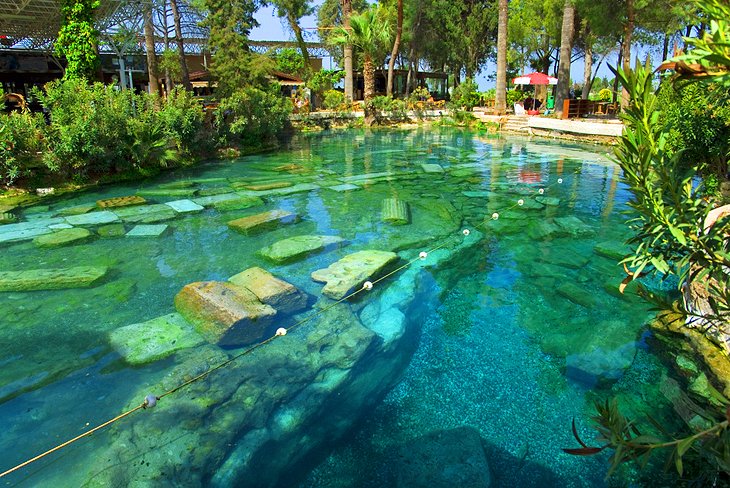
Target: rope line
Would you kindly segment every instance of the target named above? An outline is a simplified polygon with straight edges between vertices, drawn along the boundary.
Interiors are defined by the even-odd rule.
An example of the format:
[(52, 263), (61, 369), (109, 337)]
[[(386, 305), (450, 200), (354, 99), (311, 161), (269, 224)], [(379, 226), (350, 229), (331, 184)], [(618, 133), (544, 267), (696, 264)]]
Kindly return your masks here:
[[(374, 285), (407, 268), (417, 261), (425, 259), (429, 254), (446, 246), (449, 234), (442, 239), (442, 243), (424, 252), (384, 275), (372, 281), (367, 281), (356, 290), (326, 306), (314, 312), (287, 328), (279, 328), (275, 334), (235, 355), (223, 362), (164, 392), (158, 396), (148, 395), (141, 404), (122, 413), (96, 426), (90, 430), (70, 439), (15, 466), (1, 473), (0, 479), (78, 441), (141, 410), (144, 410), (155, 407), (158, 401), (181, 390), (190, 385), (229, 365), (242, 357), (251, 353), (281, 336), (328, 311), (334, 307), (364, 291), (370, 291)], [(499, 212), (494, 212), (491, 219), (487, 219), (473, 227), (476, 229), (481, 228), (485, 230), (488, 223), (499, 218)], [(506, 212), (523, 205), (523, 200), (519, 199), (516, 203), (502, 210)], [(543, 195), (545, 191), (556, 184), (552, 184), (538, 189), (538, 195)], [(466, 228), (461, 231), (466, 238), (471, 232)], [(562, 178), (558, 178), (557, 184), (562, 184)], [(577, 174), (580, 170), (576, 170), (573, 174)]]

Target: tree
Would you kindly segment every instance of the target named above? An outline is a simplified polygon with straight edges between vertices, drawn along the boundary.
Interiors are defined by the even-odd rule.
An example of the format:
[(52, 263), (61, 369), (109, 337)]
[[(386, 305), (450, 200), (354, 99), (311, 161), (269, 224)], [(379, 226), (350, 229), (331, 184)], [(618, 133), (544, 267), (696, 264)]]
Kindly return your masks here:
[(152, 16), (152, 3), (145, 3), (143, 8), (145, 45), (147, 61), (149, 85), (149, 92), (153, 94), (159, 94), (160, 88), (158, 80), (158, 73), (157, 60), (155, 51), (154, 30), (154, 26)]
[(189, 77), (189, 73), (185, 57), (184, 44), (182, 33), (180, 14), (178, 6), (177, 0), (170, 0), (170, 4), (172, 11), (177, 47), (177, 52), (179, 59), (182, 83), (186, 90), (191, 90), (192, 88)]
[(63, 77), (67, 79), (80, 78), (91, 78), (98, 65), (97, 49), (98, 39), (98, 33), (94, 27), (94, 13), (100, 4), (99, 0), (62, 0), (61, 7), (62, 24), (55, 46), (57, 54), (66, 58), (67, 64)]
[(256, 10), (256, 0), (240, 0), (233, 2), (226, 0), (205, 0), (205, 6), (208, 13), (203, 24), (210, 29), (209, 46), (213, 60), (210, 70), (212, 75), (218, 82), (217, 93), (223, 97), (230, 95), (239, 88), (252, 85), (268, 85), (267, 75), (273, 67), (273, 62), (265, 56), (260, 56), (251, 52), (248, 47), (248, 35), (251, 29), (258, 25), (253, 16)]
[(370, 103), (375, 93), (375, 71), (374, 58), (390, 40), (390, 25), (387, 18), (380, 7), (371, 7), (358, 14), (353, 14), (350, 18), (350, 29), (339, 28), (333, 42), (342, 45), (350, 44), (361, 51), (363, 56), (364, 93), (366, 124), (371, 125), (374, 121), (374, 115)]
[(304, 77), (307, 78), (311, 68), (307, 48), (303, 36), (301, 27), (298, 21), (303, 17), (311, 14), (313, 9), (308, 0), (271, 0), (276, 9), (279, 17), (286, 18), (288, 24), (294, 34), (304, 60)]
[[(343, 27), (349, 30), (349, 17), (353, 10), (361, 11), (369, 7), (365, 0), (324, 0), (317, 12), (318, 22), (317, 20), (319, 38), (326, 44), (334, 46), (337, 45), (331, 41), (336, 35), (335, 30), (336, 27)], [(352, 102), (354, 91), (352, 45), (339, 46), (338, 44), (336, 49), (331, 50), (331, 54), (336, 61), (342, 65), (345, 72), (345, 81), (344, 85), (346, 98)]]
[(560, 58), (558, 72), (558, 81), (556, 93), (555, 107), (557, 114), (562, 114), (563, 101), (569, 97), (570, 85), (570, 72), (572, 45), (575, 29), (575, 7), (571, 0), (565, 0), (561, 36), (561, 43)]
[(397, 23), (396, 34), (389, 62), (388, 71), (387, 88), (386, 88), (388, 96), (392, 96), (393, 90), (395, 60), (398, 54), (402, 35), (403, 25), (403, 0), (398, 0), (397, 5)]
[(508, 15), (508, 0), (499, 0), (497, 55), (496, 91), (495, 98), (495, 108), (500, 115), (506, 113), (506, 82), (507, 60)]

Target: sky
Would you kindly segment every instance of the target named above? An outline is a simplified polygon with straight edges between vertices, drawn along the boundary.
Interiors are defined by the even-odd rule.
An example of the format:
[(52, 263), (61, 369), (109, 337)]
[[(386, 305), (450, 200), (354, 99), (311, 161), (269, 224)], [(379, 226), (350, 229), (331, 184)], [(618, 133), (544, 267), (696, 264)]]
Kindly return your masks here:
[[(276, 15), (274, 7), (261, 7), (254, 16), (261, 26), (252, 30), (250, 37), (253, 40), (293, 40), (294, 37), (287, 25)], [(494, 81), (488, 80), (487, 76), (494, 73), (496, 69), (495, 63), (489, 62), (476, 77), (480, 92), (494, 87)], [(300, 24), (303, 28), (308, 39), (314, 41), (318, 40), (315, 29), (316, 25), (316, 16), (312, 15), (303, 18)], [(584, 66), (583, 59), (572, 62), (571, 71), (571, 77), (574, 81), (582, 84)], [(614, 78), (607, 66), (608, 64), (615, 65), (617, 61), (617, 53), (609, 56), (599, 70), (598, 77)], [(329, 57), (323, 60), (323, 67), (328, 69), (337, 67)], [(656, 60), (660, 57), (660, 53), (652, 53), (652, 59)], [(311, 3), (317, 6), (321, 4), (322, 0), (316, 0)], [(641, 51), (641, 57), (646, 56), (645, 51)]]

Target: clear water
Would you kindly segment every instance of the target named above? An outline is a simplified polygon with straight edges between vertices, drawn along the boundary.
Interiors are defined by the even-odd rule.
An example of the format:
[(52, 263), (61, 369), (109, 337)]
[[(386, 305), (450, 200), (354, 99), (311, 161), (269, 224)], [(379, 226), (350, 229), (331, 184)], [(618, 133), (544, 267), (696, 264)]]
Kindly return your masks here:
[[(48, 218), (63, 208), (131, 194), (174, 181), (191, 181), (200, 192), (230, 192), (236, 182), (288, 181), (315, 184), (314, 190), (266, 198), (263, 207), (222, 212), (211, 208), (166, 222), (173, 230), (163, 237), (146, 239), (114, 238), (50, 250), (37, 249), (30, 241), (2, 247), (0, 270), (52, 268), (89, 264), (110, 266), (112, 273), (101, 285), (87, 289), (0, 293), (0, 420), (0, 470), (10, 467), (139, 403), (139, 391), (158, 391), (182, 364), (196, 357), (194, 349), (142, 367), (128, 367), (108, 343), (109, 331), (173, 312), (173, 297), (187, 282), (224, 279), (250, 266), (262, 266), (316, 297), (322, 289), (308, 274), (354, 251), (367, 248), (397, 250), (409, 257), (468, 227), (485, 235), (463, 259), (426, 272), (415, 297), (424, 313), (413, 316), (417, 332), (412, 357), (394, 388), (363, 415), (342, 439), (318, 445), (291, 483), (306, 487), (395, 486), (399, 470), (394, 454), (415, 438), (440, 429), (469, 425), (481, 433), (495, 486), (591, 486), (644, 484), (649, 474), (625, 469), (606, 481), (607, 457), (575, 458), (562, 453), (560, 447), (576, 447), (569, 428), (574, 416), (587, 440), (594, 434), (587, 427), (594, 401), (617, 395), (632, 416), (648, 411), (661, 418), (669, 409), (659, 387), (668, 372), (654, 355), (644, 325), (652, 315), (641, 301), (609, 292), (623, 277), (615, 261), (594, 253), (596, 243), (619, 243), (627, 237), (623, 212), (629, 194), (619, 181), (619, 169), (607, 160), (605, 147), (582, 147), (535, 140), (493, 138), (461, 131), (443, 130), (340, 132), (296, 138), (285, 151), (208, 164), (166, 175), (159, 181), (113, 186), (56, 201), (48, 208), (26, 209), (26, 219)], [(132, 478), (115, 480), (122, 487), (135, 480), (132, 465), (149, 463), (190, 431), (220, 428), (215, 419), (188, 418), (178, 410), (174, 419), (156, 421), (168, 435), (154, 452), (129, 440), (128, 432), (155, 432), (144, 416), (134, 417), (2, 480), (10, 486), (81, 486), (92, 474), (114, 469)], [(340, 235), (350, 245), (287, 265), (272, 265), (256, 254), (256, 250), (286, 237), (303, 234)], [(195, 443), (197, 464), (162, 473), (149, 484), (187, 486), (191, 471), (204, 485), (240, 439), (228, 436), (221, 442)], [(303, 221), (251, 237), (230, 231), (226, 221), (275, 208), (296, 211)], [(381, 200), (393, 196), (411, 203), (412, 224), (395, 227), (380, 222)], [(580, 218), (583, 233), (546, 237), (541, 226), (569, 216)], [(538, 208), (517, 205), (519, 198), (531, 201), (541, 187), (559, 204)], [(327, 188), (344, 183), (342, 177), (361, 186), (356, 191), (338, 192)], [(365, 182), (356, 175), (379, 173), (397, 175)], [(214, 373), (205, 388), (235, 377)], [(445, 173), (425, 173), (422, 164), (440, 164)], [(116, 459), (106, 455), (113, 444), (126, 454)], [(201, 389), (179, 395), (199, 401)], [(318, 427), (302, 424), (299, 437)], [(149, 197), (159, 203), (185, 197)], [(284, 475), (281, 486), (292, 486)]]

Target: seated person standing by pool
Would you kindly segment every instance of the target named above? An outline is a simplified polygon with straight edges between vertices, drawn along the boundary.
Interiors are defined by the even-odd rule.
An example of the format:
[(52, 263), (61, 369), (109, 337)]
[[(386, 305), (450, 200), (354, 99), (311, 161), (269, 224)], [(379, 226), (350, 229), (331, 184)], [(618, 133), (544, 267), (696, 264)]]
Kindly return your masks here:
[(532, 110), (534, 106), (535, 101), (532, 97), (528, 97), (524, 100), (523, 105), (526, 111), (527, 110)]

